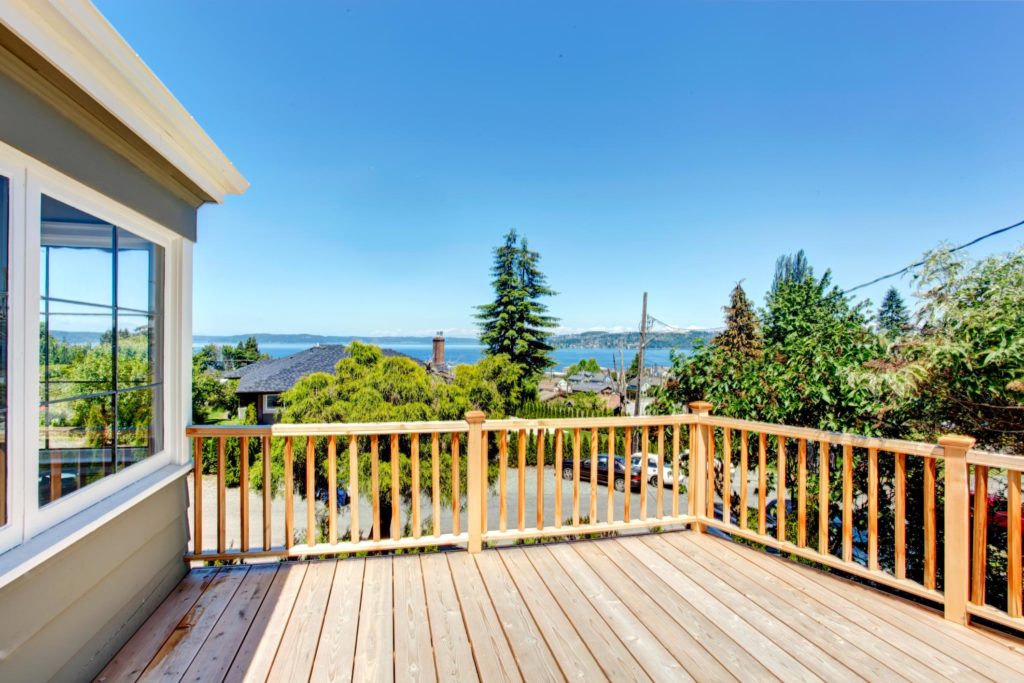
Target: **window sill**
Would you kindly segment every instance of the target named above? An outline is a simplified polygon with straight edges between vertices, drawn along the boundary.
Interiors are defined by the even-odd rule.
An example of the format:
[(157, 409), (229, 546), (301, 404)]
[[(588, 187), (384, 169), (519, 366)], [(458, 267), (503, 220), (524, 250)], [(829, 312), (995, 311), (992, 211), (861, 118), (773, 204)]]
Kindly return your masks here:
[(184, 477), (192, 470), (191, 464), (181, 465), (167, 465), (124, 488), (124, 489), (0, 555), (0, 590), (4, 587), (69, 547), (78, 541), (163, 488)]

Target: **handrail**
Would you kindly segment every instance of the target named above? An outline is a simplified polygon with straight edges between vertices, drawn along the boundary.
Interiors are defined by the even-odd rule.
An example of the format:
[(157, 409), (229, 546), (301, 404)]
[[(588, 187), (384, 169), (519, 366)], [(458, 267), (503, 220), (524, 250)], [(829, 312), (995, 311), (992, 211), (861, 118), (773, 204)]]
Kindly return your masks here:
[[(656, 527), (691, 527), (698, 532), (714, 529), (939, 603), (949, 619), (965, 624), (974, 615), (1023, 631), (1021, 482), (1024, 458), (972, 449), (973, 439), (948, 435), (935, 444), (849, 434), (710, 415), (710, 403), (694, 402), (687, 413), (659, 416), (538, 419), (487, 419), (483, 413), (469, 412), (465, 420), (375, 423), (190, 426), (185, 433), (194, 442), (194, 547), (186, 558), (193, 561), (317, 555), (463, 545), (474, 553), (486, 543), (612, 533)], [(1006, 490), (1007, 566), (1005, 610), (985, 591), (994, 579), (987, 559), (993, 521), (989, 500)], [(275, 483), (284, 473), (284, 536), (275, 519), (270, 485), (250, 501), (250, 480)], [(642, 453), (640, 476), (634, 479), (630, 462), (619, 476), (599, 471), (599, 456), (625, 456)], [(230, 548), (227, 534), (229, 501), (238, 508), (239, 542)], [(339, 526), (339, 490), (351, 497), (347, 540)], [(204, 453), (217, 481), (203, 496)], [(239, 473), (238, 497), (227, 486), (228, 470)], [(295, 512), (307, 522), (303, 538), (295, 535)], [(250, 544), (250, 528), (262, 529), (262, 543)], [(205, 508), (210, 539), (203, 538)], [(361, 510), (360, 491), (371, 509)]]

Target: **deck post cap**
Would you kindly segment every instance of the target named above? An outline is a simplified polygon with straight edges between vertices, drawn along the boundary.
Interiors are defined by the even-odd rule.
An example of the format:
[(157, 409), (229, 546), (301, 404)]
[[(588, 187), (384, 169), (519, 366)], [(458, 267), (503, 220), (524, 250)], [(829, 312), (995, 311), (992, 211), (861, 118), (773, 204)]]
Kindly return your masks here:
[(970, 436), (953, 434), (948, 434), (940, 437), (938, 441), (940, 445), (944, 447), (944, 455), (957, 455), (962, 456), (975, 445), (976, 439)]
[(709, 413), (713, 408), (713, 404), (706, 401), (692, 401), (688, 405), (692, 413), (702, 414)]
[(486, 418), (486, 413), (482, 411), (478, 410), (473, 410), (471, 411), (467, 411), (465, 415), (465, 421), (471, 424), (475, 424), (482, 423)]

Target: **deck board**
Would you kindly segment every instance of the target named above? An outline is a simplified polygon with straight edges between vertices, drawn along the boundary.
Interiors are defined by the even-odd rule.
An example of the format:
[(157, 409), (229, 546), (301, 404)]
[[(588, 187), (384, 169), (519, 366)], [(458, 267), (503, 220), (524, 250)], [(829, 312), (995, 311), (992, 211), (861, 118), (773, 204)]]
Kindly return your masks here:
[(674, 532), (483, 551), (475, 556), (462, 551), (193, 570), (111, 661), (97, 680), (268, 681), (435, 680), (711, 680), (1016, 680), (1024, 677), (1024, 641), (1008, 636), (945, 622), (940, 612), (803, 565), (704, 534)]

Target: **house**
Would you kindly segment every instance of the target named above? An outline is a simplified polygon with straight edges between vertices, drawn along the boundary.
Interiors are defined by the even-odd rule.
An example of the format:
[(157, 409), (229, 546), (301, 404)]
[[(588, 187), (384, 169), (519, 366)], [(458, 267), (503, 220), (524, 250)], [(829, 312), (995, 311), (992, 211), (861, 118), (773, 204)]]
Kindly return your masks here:
[[(250, 405), (255, 405), (258, 424), (271, 424), (277, 421), (281, 406), (280, 395), (294, 386), (302, 377), (319, 372), (334, 374), (338, 362), (350, 355), (345, 345), (318, 345), (287, 357), (261, 360), (246, 366), (225, 372), (220, 376), (225, 379), (238, 379), (238, 385), (235, 392), (239, 399), (239, 411), (242, 416)], [(428, 364), (391, 349), (382, 349), (383, 355), (391, 357), (405, 357), (423, 365)]]
[[(140, 58), (90, 3), (83, 0), (5, 0), (0, 6), (0, 242), (1, 365), (0, 375), (0, 615), (0, 681), (86, 680), (95, 675), (187, 573), (181, 559), (188, 542), (186, 477), (192, 455), (185, 436), (190, 400), (192, 261), (199, 207), (247, 190), (246, 180)], [(100, 361), (88, 368), (68, 362), (74, 338), (83, 339), (76, 353)]]

